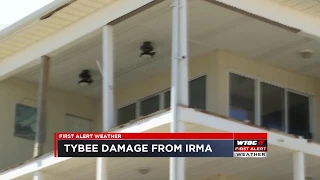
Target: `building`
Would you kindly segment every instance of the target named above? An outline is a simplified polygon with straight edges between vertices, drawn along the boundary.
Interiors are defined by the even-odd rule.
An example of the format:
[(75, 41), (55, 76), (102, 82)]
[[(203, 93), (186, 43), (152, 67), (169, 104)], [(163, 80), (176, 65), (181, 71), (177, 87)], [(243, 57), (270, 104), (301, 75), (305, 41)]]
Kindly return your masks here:
[[(267, 159), (203, 158), (171, 158), (171, 169), (178, 168), (170, 176), (171, 180), (195, 179), (246, 180), (260, 179), (289, 180), (320, 179), (320, 173), (320, 116), (320, 85), (319, 46), (320, 2), (311, 0), (244, 0), (240, 1), (224, 0), (180, 0), (171, 7), (171, 1), (155, 0), (130, 1), (126, 0), (57, 0), (0, 32), (0, 112), (1, 116), (0, 163), (0, 179), (46, 179), (50, 180), (65, 179), (119, 179), (169, 179), (169, 158), (112, 158), (108, 159), (94, 158), (53, 158), (53, 132), (70, 131), (162, 132), (176, 131), (199, 132), (269, 132), (269, 152)], [(151, 42), (154, 54), (152, 58), (139, 50), (144, 42)], [(40, 141), (40, 151), (33, 156), (35, 140)], [(45, 125), (38, 126), (37, 115), (46, 121)], [(92, 77), (82, 79), (78, 77), (81, 72)], [(37, 127), (41, 127), (44, 136), (38, 136)], [(43, 143), (36, 137), (45, 137)], [(188, 7), (187, 22), (185, 13)]]

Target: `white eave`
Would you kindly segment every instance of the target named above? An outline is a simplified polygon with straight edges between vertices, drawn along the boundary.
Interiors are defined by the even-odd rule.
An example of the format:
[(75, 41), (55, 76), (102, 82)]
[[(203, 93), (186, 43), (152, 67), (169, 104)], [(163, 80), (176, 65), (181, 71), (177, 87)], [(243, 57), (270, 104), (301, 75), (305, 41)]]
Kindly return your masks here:
[(7, 37), (13, 35), (22, 30), (29, 27), (31, 25), (38, 22), (40, 19), (40, 18), (53, 11), (60, 7), (64, 6), (66, 4), (71, 2), (73, 0), (55, 0), (47, 5), (29, 15), (18, 21), (0, 31), (0, 35), (1, 43)]
[[(56, 0), (51, 3), (26, 17), (6, 28), (0, 32), (0, 60), (5, 58), (21, 50), (26, 47), (31, 45), (38, 41), (42, 40), (60, 30), (84, 17), (111, 2), (111, 0), (92, 1), (90, 0)], [(41, 18), (53, 12), (56, 12), (46, 19), (41, 20)]]

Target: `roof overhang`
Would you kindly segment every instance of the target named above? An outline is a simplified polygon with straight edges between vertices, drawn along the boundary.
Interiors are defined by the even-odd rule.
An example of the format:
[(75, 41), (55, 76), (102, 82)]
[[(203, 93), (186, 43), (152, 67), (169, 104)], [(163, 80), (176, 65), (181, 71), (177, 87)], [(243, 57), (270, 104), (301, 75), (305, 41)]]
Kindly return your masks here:
[(51, 12), (73, 1), (74, 0), (54, 0), (54, 1), (27, 16), (13, 24), (7, 27), (0, 31), (0, 39), (1, 41), (7, 37), (8, 36), (10, 36), (15, 33), (20, 31), (20, 30), (24, 29), (37, 22), (40, 18)]
[(92, 13), (54, 33), (45, 38), (38, 41), (30, 45), (7, 57), (0, 61), (0, 81), (16, 73), (26, 69), (40, 63), (39, 61), (39, 57), (49, 54), (60, 48), (102, 27), (109, 23), (114, 21), (136, 10), (153, 2), (158, 2), (158, 0), (142, 0), (136, 1), (118, 0)]
[[(258, 127), (250, 126), (246, 124), (220, 116), (198, 111), (190, 108), (179, 107), (179, 119), (186, 123), (186, 131), (199, 132), (268, 132), (268, 143), (269, 145), (278, 147), (284, 151), (288, 152), (301, 151), (305, 153), (309, 156), (313, 156), (320, 157), (320, 145), (315, 143), (306, 141), (306, 140), (278, 132), (270, 131)], [(124, 125), (110, 130), (113, 132), (119, 132), (126, 133), (133, 132), (137, 133), (142, 132), (166, 132), (170, 130), (170, 123), (171, 115), (170, 111), (166, 110), (161, 112), (151, 115), (142, 119), (136, 120)], [(1, 173), (0, 174), (1, 179), (12, 179), (41, 170), (56, 164), (65, 162), (74, 158), (55, 158), (52, 153), (25, 163), (15, 168), (10, 169)]]

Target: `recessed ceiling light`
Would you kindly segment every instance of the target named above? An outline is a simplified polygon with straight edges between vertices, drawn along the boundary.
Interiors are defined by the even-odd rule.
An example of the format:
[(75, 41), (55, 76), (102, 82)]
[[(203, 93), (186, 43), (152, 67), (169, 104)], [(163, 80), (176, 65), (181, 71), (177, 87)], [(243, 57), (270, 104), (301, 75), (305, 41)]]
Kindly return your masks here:
[(306, 177), (305, 180), (313, 180), (313, 177)]
[(139, 174), (145, 175), (146, 174), (150, 172), (151, 168), (141, 168), (137, 170)]
[(313, 51), (309, 49), (305, 49), (307, 50), (303, 50), (300, 52), (300, 56), (305, 59), (310, 59), (312, 57), (313, 53)]

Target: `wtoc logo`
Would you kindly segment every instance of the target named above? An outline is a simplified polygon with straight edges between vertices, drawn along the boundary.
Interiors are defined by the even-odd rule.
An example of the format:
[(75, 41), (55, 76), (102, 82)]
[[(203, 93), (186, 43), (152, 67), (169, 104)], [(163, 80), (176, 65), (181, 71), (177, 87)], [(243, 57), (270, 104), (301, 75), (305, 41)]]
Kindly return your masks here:
[(263, 140), (258, 140), (260, 141), (254, 140), (238, 140), (236, 141), (238, 146), (261, 146), (263, 145), (265, 141)]

